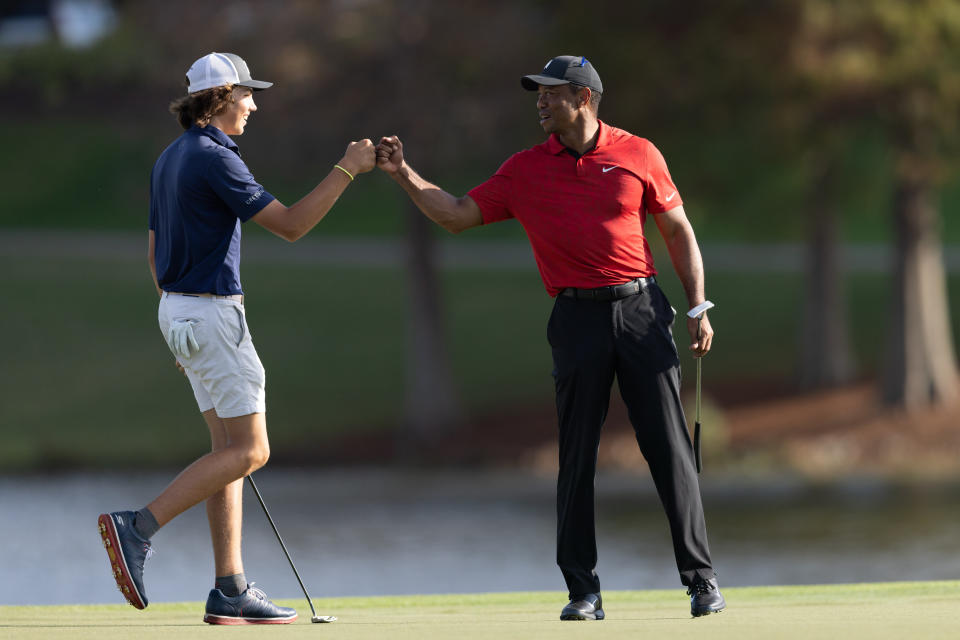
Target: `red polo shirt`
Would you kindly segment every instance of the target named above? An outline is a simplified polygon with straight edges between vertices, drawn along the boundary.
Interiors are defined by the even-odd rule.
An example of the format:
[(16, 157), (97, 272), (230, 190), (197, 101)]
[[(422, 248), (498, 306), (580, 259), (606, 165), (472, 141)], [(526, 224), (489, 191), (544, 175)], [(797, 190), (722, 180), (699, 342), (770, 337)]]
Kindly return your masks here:
[(569, 153), (553, 134), (546, 142), (511, 156), (490, 179), (467, 193), (481, 209), (484, 225), (514, 217), (522, 224), (528, 236), (547, 292), (553, 297), (566, 287), (589, 288), (619, 284), (656, 273), (650, 249), (642, 231), (647, 213), (660, 213), (681, 205), (682, 201), (667, 169), (664, 158), (650, 141), (600, 122), (596, 147), (578, 159)]

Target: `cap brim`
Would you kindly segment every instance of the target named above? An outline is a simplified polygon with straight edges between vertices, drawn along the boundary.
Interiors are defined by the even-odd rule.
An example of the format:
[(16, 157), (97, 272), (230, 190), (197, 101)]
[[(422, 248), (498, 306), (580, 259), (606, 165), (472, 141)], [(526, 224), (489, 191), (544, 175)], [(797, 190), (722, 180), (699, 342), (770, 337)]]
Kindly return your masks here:
[(272, 82), (261, 81), (252, 79), (250, 80), (242, 81), (235, 84), (251, 88), (255, 90), (261, 90), (269, 88), (273, 86)]
[(521, 78), (521, 84), (523, 88), (529, 91), (536, 91), (540, 85), (555, 86), (566, 84), (570, 84), (569, 80), (555, 78), (551, 76), (537, 75), (528, 75)]

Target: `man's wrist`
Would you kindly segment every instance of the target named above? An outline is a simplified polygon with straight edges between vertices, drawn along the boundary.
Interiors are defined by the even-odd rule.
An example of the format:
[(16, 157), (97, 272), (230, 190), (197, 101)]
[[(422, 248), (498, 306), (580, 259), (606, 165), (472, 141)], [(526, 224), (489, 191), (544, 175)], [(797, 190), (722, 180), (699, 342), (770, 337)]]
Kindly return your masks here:
[(335, 164), (333, 168), (342, 172), (349, 178), (352, 183), (355, 177), (354, 174), (349, 171), (339, 164)]
[(334, 165), (334, 170), (341, 172), (347, 176), (352, 180), (359, 174), (359, 170), (347, 160), (343, 158)]
[(405, 161), (401, 165), (396, 171), (389, 174), (395, 181), (400, 182), (410, 182), (410, 171), (408, 166)]

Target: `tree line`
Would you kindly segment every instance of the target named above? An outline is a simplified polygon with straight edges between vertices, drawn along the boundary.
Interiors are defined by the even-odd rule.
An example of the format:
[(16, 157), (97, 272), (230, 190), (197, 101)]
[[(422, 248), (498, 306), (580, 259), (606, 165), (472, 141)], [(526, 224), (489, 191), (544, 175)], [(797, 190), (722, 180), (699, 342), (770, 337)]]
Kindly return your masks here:
[[(851, 185), (842, 158), (863, 130), (878, 132), (894, 167), (885, 210), (875, 212), (893, 227), (895, 257), (889, 308), (876, 310), (876, 319), (888, 326), (879, 390), (884, 403), (911, 408), (957, 401), (958, 375), (948, 310), (938, 193), (945, 181), (955, 177), (960, 105), (960, 2), (949, 0), (846, 2), (842, 0), (710, 1), (622, 3), (610, 0), (434, 3), (426, 0), (368, 0), (361, 2), (272, 3), (171, 1), (163, 3), (117, 3), (122, 22), (117, 34), (86, 53), (23, 52), (0, 55), (1, 95), (34, 102), (41, 110), (76, 86), (91, 100), (109, 95), (124, 117), (177, 88), (170, 75), (207, 50), (241, 51), (256, 72), (285, 88), (273, 94), (265, 125), (273, 132), (268, 152), (279, 166), (301, 167), (311, 148), (340, 141), (361, 122), (364, 130), (401, 134), (425, 176), (451, 166), (495, 165), (513, 152), (540, 141), (537, 131), (522, 116), (533, 112), (532, 99), (518, 88), (519, 75), (536, 71), (551, 56), (567, 53), (587, 55), (599, 69), (609, 96), (601, 106), (601, 118), (644, 136), (684, 134), (694, 141), (706, 175), (718, 132), (741, 128), (764, 142), (764, 155), (801, 171), (807, 195), (800, 204), (808, 251), (799, 380), (806, 389), (843, 384), (855, 376), (840, 263), (838, 194)], [(407, 423), (424, 437), (457, 421), (459, 410), (445, 352), (432, 234), (418, 211), (405, 212), (410, 292)]]

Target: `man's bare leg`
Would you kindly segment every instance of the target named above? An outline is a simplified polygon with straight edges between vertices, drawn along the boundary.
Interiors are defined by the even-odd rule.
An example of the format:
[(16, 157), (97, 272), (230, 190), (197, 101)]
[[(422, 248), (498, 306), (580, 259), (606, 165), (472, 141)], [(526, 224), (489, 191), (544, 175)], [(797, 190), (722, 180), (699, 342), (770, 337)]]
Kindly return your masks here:
[[(215, 575), (219, 577), (243, 574), (241, 546), (242, 530), (242, 498), (243, 482), (242, 478), (232, 482), (208, 498), (206, 502), (206, 508), (213, 548), (215, 564)], [(214, 409), (203, 413), (204, 418), (210, 430), (212, 451), (218, 451), (225, 448), (230, 443), (226, 427), (221, 419), (216, 414)]]
[[(269, 445), (267, 436), (265, 416), (261, 412), (233, 418), (216, 418), (223, 425), (226, 436), (226, 445), (201, 457), (181, 472), (161, 494), (147, 506), (161, 527), (181, 513), (219, 492), (225, 491), (225, 500), (231, 500), (227, 496), (235, 491), (239, 495), (242, 488), (240, 482), (247, 475), (263, 466), (269, 457)], [(237, 488), (227, 489), (236, 480)], [(212, 435), (216, 429), (211, 428)]]

